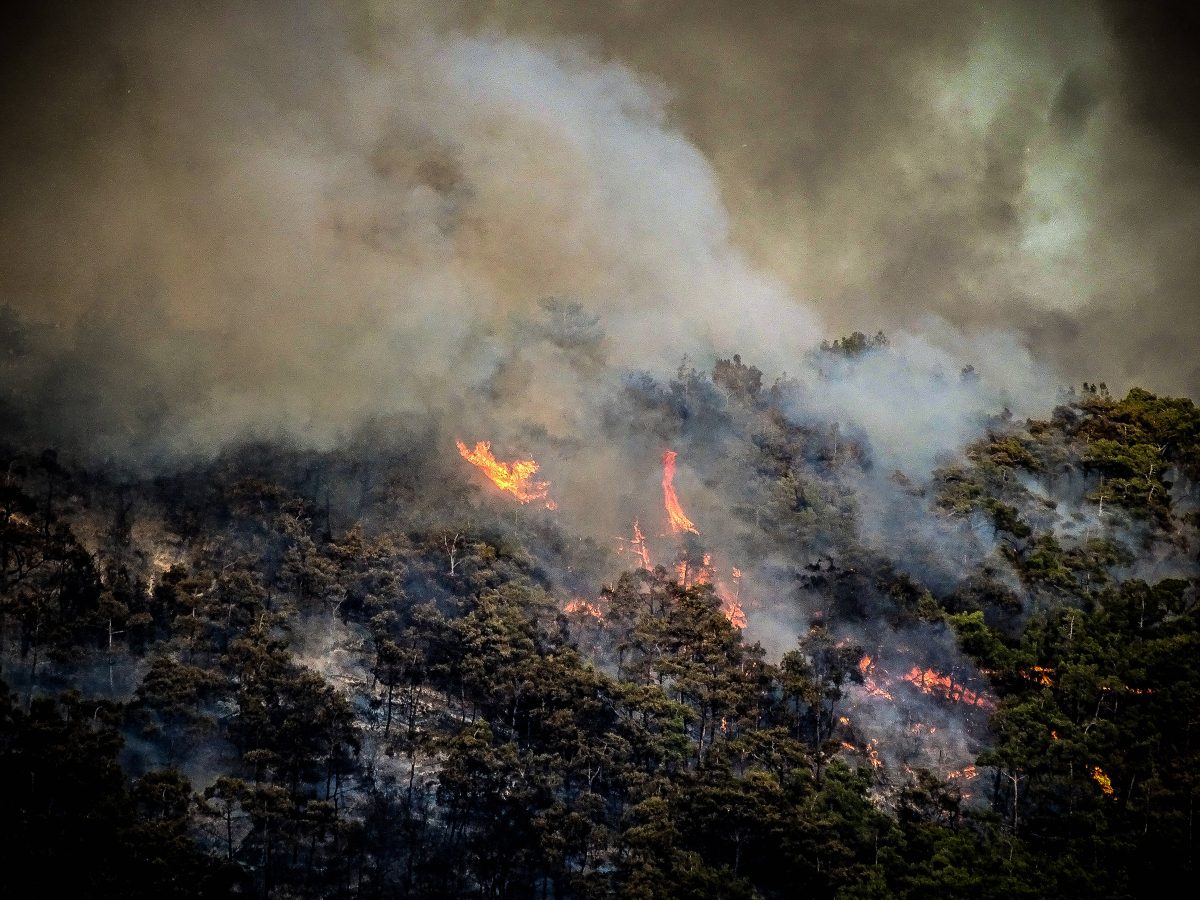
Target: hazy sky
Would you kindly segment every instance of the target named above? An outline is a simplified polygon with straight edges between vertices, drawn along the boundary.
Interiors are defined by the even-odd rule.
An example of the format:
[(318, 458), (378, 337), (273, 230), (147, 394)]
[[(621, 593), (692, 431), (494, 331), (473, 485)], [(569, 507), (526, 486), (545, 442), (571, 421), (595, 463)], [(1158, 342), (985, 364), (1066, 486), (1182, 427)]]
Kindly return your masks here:
[(546, 296), (572, 297), (602, 320), (609, 363), (672, 370), (681, 354), (740, 354), (773, 372), (791, 368), (806, 347), (850, 330), (904, 332), (1016, 390), (1088, 380), (1200, 396), (1200, 109), (1195, 48), (1199, 15), (1192, 4), (749, 0), (386, 3), (364, 2), (43, 3), (7, 24), (0, 152), (0, 299), (26, 320), (55, 325), (19, 377), (21, 390), (44, 398), (45, 415), (83, 424), (113, 446), (168, 424), (177, 449), (204, 447), (252, 429), (333, 437), (363, 417), (421, 406), (469, 416), (463, 396), (505, 396), (515, 417), (535, 409), (545, 427), (570, 429), (589, 376), (561, 346), (534, 353), (527, 323)]
[(549, 38), (565, 34), (661, 80), (670, 97), (669, 115), (714, 163), (737, 241), (837, 328), (867, 330), (915, 322), (931, 311), (963, 326), (1010, 326), (1068, 378), (1143, 383), (1158, 390), (1200, 394), (1200, 6), (1184, 2), (984, 2), (744, 0), (632, 0), (609, 3), (495, 3), (475, 20)]

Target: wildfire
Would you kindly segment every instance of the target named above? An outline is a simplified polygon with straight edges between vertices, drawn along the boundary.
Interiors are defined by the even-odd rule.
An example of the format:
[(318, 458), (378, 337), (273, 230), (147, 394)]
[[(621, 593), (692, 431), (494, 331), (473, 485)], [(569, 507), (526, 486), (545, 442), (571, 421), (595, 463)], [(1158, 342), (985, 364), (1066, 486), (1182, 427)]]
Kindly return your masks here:
[(639, 558), (640, 567), (645, 570), (651, 570), (651, 561), (645, 537), (640, 528), (638, 520), (635, 519), (633, 525), (633, 537), (630, 542), (630, 546), (635, 554)]
[(1055, 683), (1053, 676), (1055, 669), (1050, 667), (1034, 666), (1031, 672), (1021, 671), (1021, 675), (1028, 680), (1033, 681), (1043, 686), (1053, 686)]
[(731, 567), (731, 575), (735, 588), (731, 594), (719, 580), (717, 584), (717, 592), (722, 601), (722, 610), (730, 622), (738, 629), (744, 629), (748, 623), (747, 617), (740, 601), (740, 585), (742, 573), (738, 567)]
[(946, 776), (946, 779), (951, 781), (960, 780), (968, 781), (976, 778), (978, 773), (975, 765), (968, 765), (962, 769), (949, 772)]
[(894, 699), (892, 694), (880, 686), (871, 673), (873, 672), (873, 659), (868, 655), (864, 655), (860, 660), (858, 666), (864, 680), (864, 687), (868, 695), (889, 701)]
[(748, 623), (745, 611), (735, 597), (726, 593), (719, 591), (718, 593), (722, 602), (722, 612), (734, 627), (740, 629), (745, 629)]
[(688, 532), (699, 535), (699, 531), (692, 522), (684, 513), (679, 503), (673, 484), (675, 469), (676, 452), (671, 450), (665, 450), (662, 455), (663, 469), (663, 476), (662, 483), (664, 495), (664, 503), (672, 532), (677, 533)]
[(877, 769), (883, 766), (883, 762), (878, 755), (878, 739), (872, 738), (865, 749), (865, 754), (873, 768)]
[(557, 504), (548, 497), (549, 482), (532, 480), (541, 467), (532, 459), (518, 460), (508, 463), (497, 461), (490, 448), (490, 442), (480, 441), (470, 450), (462, 440), (457, 440), (456, 445), (461, 456), (482, 471), (498, 488), (510, 494), (523, 504), (536, 500), (544, 501), (546, 507), (552, 510), (557, 508)]
[(866, 745), (861, 748), (850, 742), (844, 740), (840, 741), (841, 747), (847, 751), (853, 753), (860, 753), (869, 761), (873, 768), (881, 768), (884, 764), (878, 753), (878, 739), (872, 737)]
[(739, 600), (740, 586), (740, 570), (734, 568), (735, 576), (735, 590), (732, 594), (720, 580), (714, 578), (715, 570), (711, 553), (704, 553), (700, 567), (691, 568), (685, 555), (676, 565), (677, 579), (682, 587), (686, 588), (699, 585), (712, 585), (721, 603), (722, 612), (733, 626), (739, 629), (744, 629), (748, 622), (745, 612)]
[(931, 668), (923, 669), (914, 665), (909, 672), (900, 678), (912, 684), (927, 694), (940, 696), (951, 701), (964, 703), (968, 705), (991, 709), (995, 709), (995, 702), (987, 697), (958, 684), (948, 675), (944, 675)]
[(1093, 767), (1091, 775), (1093, 779), (1100, 787), (1102, 791), (1106, 796), (1111, 795), (1115, 792), (1110, 778), (1099, 766)]
[(603, 615), (599, 607), (585, 599), (581, 598), (575, 598), (568, 602), (564, 608), (564, 613), (570, 615), (589, 616), (599, 621), (603, 621)]

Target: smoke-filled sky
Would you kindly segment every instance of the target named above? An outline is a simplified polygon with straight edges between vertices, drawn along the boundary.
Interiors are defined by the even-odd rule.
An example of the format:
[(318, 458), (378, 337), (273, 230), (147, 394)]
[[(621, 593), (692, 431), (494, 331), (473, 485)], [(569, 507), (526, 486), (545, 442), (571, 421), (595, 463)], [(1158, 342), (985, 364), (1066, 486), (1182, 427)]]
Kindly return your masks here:
[[(971, 362), (996, 389), (989, 402), (1086, 379), (1199, 397), (1200, 80), (1194, 52), (1199, 14), (1189, 5), (1100, 2), (806, 2), (802, 0), (346, 3), (43, 3), (7, 29), (0, 171), (0, 302), (36, 328), (9, 379), (51, 428), (68, 427), (104, 453), (205, 451), (247, 434), (283, 433), (325, 443), (375, 415), (434, 414), (455, 428), (486, 414), (566, 434), (577, 428), (599, 366), (672, 370), (685, 352), (700, 361), (737, 352), (770, 372), (801, 370), (804, 350), (849, 330), (888, 331), (919, 373)], [(588, 352), (538, 323), (548, 296), (581, 304), (579, 328), (603, 330)], [(874, 383), (919, 394), (923, 379), (874, 372)], [(932, 415), (904, 421), (964, 437)], [(896, 405), (885, 395), (873, 399), (883, 420)], [(829, 395), (870, 409), (861, 392)]]

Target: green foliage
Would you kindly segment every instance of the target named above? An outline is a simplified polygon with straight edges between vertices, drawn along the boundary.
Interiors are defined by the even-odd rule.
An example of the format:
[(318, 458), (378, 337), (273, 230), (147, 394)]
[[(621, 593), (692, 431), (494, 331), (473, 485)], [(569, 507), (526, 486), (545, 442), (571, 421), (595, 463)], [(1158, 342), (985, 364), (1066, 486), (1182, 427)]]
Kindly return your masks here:
[[(1162, 556), (1179, 569), (1196, 536), (1187, 483), (1197, 475), (1195, 406), (1134, 389), (1122, 400), (1091, 386), (1044, 422), (991, 421), (989, 434), (924, 482), (870, 472), (871, 447), (839, 424), (790, 421), (786, 377), (764, 391), (761, 371), (733, 355), (705, 375), (685, 363), (669, 383), (632, 377), (612, 413), (658, 444), (675, 446), (729, 498), (727, 520), (714, 527), (736, 560), (766, 563), (746, 605), (752, 619), (816, 622), (774, 660), (728, 621), (700, 539), (684, 541), (676, 567), (616, 573), (610, 550), (514, 508), (494, 509), (420, 453), (296, 454), (265, 446), (151, 483), (110, 483), (47, 454), (11, 457), (0, 491), (0, 616), (7, 641), (3, 663), (21, 698), (0, 703), (0, 754), (13, 791), (10, 884), (23, 869), (47, 873), (46, 890), (82, 896), (443, 897), (827, 897), (1130, 896), (1161, 873), (1193, 874), (1200, 642), (1195, 579), (1144, 578)], [(999, 705), (970, 738), (987, 743), (971, 786), (889, 759), (879, 772), (841, 743), (872, 736), (857, 724), (862, 643), (905, 659), (909, 642), (949, 635), (977, 663)], [(581, 371), (602, 364), (606, 339), (575, 303), (552, 301), (529, 329)], [(857, 333), (824, 348), (824, 364), (836, 367), (887, 345)], [(862, 486), (880, 484), (903, 518), (888, 540), (869, 533), (880, 504)], [(574, 596), (586, 597), (597, 615), (559, 611)], [(940, 583), (928, 574), (937, 555), (955, 575)], [(922, 556), (905, 542), (924, 530), (933, 535)]]

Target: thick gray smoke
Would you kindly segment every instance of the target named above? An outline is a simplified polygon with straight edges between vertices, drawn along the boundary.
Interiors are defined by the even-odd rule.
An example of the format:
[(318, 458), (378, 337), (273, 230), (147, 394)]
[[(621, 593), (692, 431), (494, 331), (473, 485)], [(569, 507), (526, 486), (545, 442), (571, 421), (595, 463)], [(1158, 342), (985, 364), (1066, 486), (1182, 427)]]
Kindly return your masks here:
[(5, 199), (4, 292), (22, 319), (48, 326), (29, 337), (15, 380), (24, 394), (45, 399), (37, 415), (89, 436), (94, 448), (120, 455), (136, 447), (168, 454), (209, 451), (234, 438), (281, 433), (323, 444), (371, 416), (419, 412), (471, 423), (486, 404), (500, 421), (528, 419), (559, 433), (579, 430), (580, 373), (550, 347), (522, 355), (529, 313), (549, 294), (569, 294), (604, 322), (609, 363), (672, 367), (683, 353), (771, 341), (770, 356), (798, 355), (819, 336), (813, 317), (731, 245), (715, 178), (703, 154), (665, 123), (661, 93), (618, 65), (602, 65), (571, 45), (538, 49), (517, 39), (326, 14), (224, 16), (142, 9), (135, 18), (113, 23), (108, 46), (61, 75), (51, 102), (66, 108), (30, 114)]
[[(837, 420), (868, 437), (882, 477), (895, 468), (919, 478), (1003, 405), (1034, 412), (1066, 378), (1148, 379), (1152, 388), (1192, 389), (1191, 234), (1195, 177), (1188, 119), (1159, 103), (1142, 48), (1171, 30), (1165, 15), (1132, 22), (1121, 9), (1096, 4), (955, 6), (744, 3), (578, 4), (266, 4), (120, 5), (48, 13), (14, 32), (3, 163), (0, 293), (29, 328), (4, 373), (33, 432), (106, 456), (141, 461), (209, 453), (241, 437), (279, 435), (326, 446), (371, 418), (421, 419), (468, 438), (539, 434), (576, 464), (558, 466), (557, 488), (590, 502), (594, 484), (619, 484), (629, 460), (593, 433), (620, 369), (671, 370), (686, 352), (699, 366), (733, 352), (800, 383), (794, 419)], [(804, 351), (847, 327), (891, 330), (892, 347), (841, 371), (814, 372)], [(984, 377), (966, 382), (956, 374), (969, 363)], [(1169, 52), (1163, 62), (1178, 82), (1182, 70)]]
[(1200, 86), (1195, 47), (1200, 34), (1200, 14), (1194, 4), (1166, 0), (1150, 4), (1113, 0), (860, 3), (831, 0), (672, 0), (603, 4), (536, 2), (482, 5), (476, 19), (555, 39), (564, 32), (663, 80), (672, 90), (671, 116), (712, 160), (732, 216), (734, 240), (822, 314), (835, 331), (914, 328), (932, 311), (960, 328), (1012, 330), (1067, 382), (1107, 380), (1116, 390), (1135, 382), (1154, 391), (1198, 394), (1200, 376), (1194, 350), (1200, 340), (1200, 255), (1192, 238), (1200, 224), (1200, 113), (1192, 100)]

